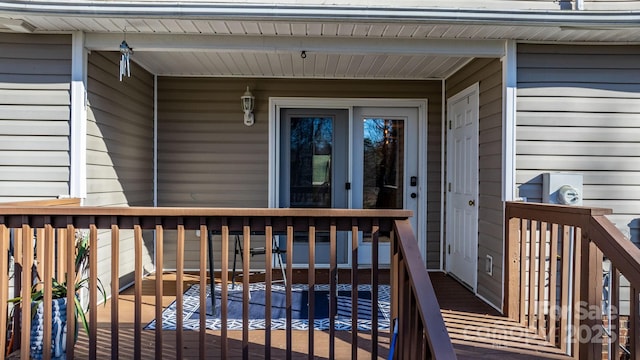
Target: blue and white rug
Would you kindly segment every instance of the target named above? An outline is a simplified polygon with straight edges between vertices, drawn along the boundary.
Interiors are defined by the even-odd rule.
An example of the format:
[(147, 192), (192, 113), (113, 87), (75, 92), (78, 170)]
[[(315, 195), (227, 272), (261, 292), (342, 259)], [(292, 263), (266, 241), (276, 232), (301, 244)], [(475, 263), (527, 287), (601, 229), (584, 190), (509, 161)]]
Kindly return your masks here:
[[(308, 295), (308, 284), (292, 284), (292, 330), (309, 330)], [(250, 284), (249, 329), (265, 329), (265, 283)], [(183, 330), (199, 330), (200, 315), (199, 284), (194, 284), (183, 295)], [(338, 284), (337, 289), (337, 313), (335, 317), (335, 330), (351, 331), (351, 284)], [(329, 313), (329, 284), (316, 285), (314, 289), (315, 307), (313, 329), (318, 330), (326, 330), (330, 328)], [(242, 284), (236, 284), (235, 289), (228, 285), (228, 313), (227, 330), (242, 330), (243, 323), (242, 308), (243, 301)], [(273, 284), (272, 289), (272, 300), (271, 307), (272, 315), (271, 330), (286, 330), (286, 287), (281, 284)], [(358, 285), (358, 331), (370, 331), (372, 324), (372, 300), (371, 285)], [(389, 330), (390, 324), (390, 287), (386, 285), (379, 285), (377, 306), (378, 330)], [(216, 311), (212, 315), (210, 286), (207, 284), (206, 319), (206, 328), (213, 330), (220, 330), (222, 326), (220, 318), (221, 290), (221, 285), (216, 283), (215, 292)], [(162, 327), (166, 330), (176, 330), (176, 305), (175, 301), (163, 311)], [(145, 329), (155, 329), (155, 320), (145, 326)]]

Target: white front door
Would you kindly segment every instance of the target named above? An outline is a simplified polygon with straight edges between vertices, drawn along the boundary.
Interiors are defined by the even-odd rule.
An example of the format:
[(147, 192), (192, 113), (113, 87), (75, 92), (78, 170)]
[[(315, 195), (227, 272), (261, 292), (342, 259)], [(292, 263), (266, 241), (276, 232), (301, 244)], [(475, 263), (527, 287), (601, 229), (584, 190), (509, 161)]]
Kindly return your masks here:
[(447, 248), (446, 267), (448, 271), (475, 291), (477, 280), (478, 214), (478, 134), (478, 97), (479, 91), (477, 83), (447, 100), (447, 192), (446, 201), (447, 205), (446, 230)]
[[(354, 135), (353, 148), (353, 170), (354, 207), (368, 209), (404, 209), (413, 210), (414, 215), (411, 219), (414, 231), (417, 235), (418, 203), (420, 199), (420, 186), (418, 168), (418, 108), (376, 107), (355, 107), (354, 112), (353, 131)], [(358, 264), (372, 264), (372, 247), (370, 234), (360, 234), (358, 250)], [(380, 264), (390, 264), (390, 233), (382, 233), (378, 236), (380, 242), (378, 260)]]

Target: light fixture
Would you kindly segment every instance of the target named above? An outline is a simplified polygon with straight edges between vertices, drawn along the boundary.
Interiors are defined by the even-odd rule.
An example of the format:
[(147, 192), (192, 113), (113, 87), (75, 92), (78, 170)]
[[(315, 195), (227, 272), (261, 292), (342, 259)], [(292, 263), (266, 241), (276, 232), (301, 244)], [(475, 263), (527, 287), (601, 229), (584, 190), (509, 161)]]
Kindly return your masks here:
[(241, 105), (244, 112), (244, 124), (247, 126), (252, 126), (254, 123), (254, 116), (253, 111), (255, 102), (255, 98), (250, 91), (248, 85), (245, 93), (241, 97)]
[(133, 53), (133, 49), (128, 45), (125, 38), (120, 45), (120, 51), (121, 55), (120, 64), (120, 72), (119, 77), (121, 82), (124, 75), (130, 78), (130, 57)]

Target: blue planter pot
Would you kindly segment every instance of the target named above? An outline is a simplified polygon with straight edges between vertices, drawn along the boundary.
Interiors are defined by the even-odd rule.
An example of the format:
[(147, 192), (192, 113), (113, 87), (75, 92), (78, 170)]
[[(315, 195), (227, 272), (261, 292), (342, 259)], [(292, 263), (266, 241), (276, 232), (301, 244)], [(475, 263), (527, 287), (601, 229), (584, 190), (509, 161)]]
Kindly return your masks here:
[[(67, 298), (54, 299), (52, 303), (52, 328), (51, 351), (51, 359), (60, 360), (66, 359), (66, 339), (67, 333), (66, 318)], [(32, 359), (38, 360), (43, 358), (44, 312), (43, 314), (44, 305), (41, 301), (36, 309), (34, 309), (34, 314), (31, 325), (30, 344), (30, 355)]]

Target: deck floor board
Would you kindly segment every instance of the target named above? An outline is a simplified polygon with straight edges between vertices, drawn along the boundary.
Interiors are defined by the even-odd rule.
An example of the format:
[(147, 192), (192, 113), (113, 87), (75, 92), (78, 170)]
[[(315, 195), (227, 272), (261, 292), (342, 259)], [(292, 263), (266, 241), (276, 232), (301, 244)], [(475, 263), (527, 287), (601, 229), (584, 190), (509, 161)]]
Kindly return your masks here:
[[(504, 317), (496, 310), (481, 300), (454, 279), (442, 273), (430, 273), (443, 316), (459, 359), (493, 359), (498, 358), (521, 359), (564, 359), (568, 358), (532, 331), (513, 321)], [(121, 358), (133, 358), (133, 314), (134, 304), (133, 289), (127, 289), (119, 295), (119, 349)], [(175, 331), (166, 331), (162, 334), (164, 343), (162, 356), (155, 356), (155, 332), (144, 330), (142, 336), (142, 349), (143, 359), (175, 359)], [(110, 302), (98, 307), (98, 358), (109, 358), (111, 346), (110, 321)], [(155, 290), (155, 276), (151, 275), (143, 280), (142, 321), (145, 325), (154, 318)], [(264, 359), (264, 347), (265, 331), (251, 330), (249, 334), (249, 356), (253, 359)], [(351, 359), (351, 332), (336, 331), (336, 359)], [(206, 330), (206, 349), (207, 359), (220, 359), (221, 331)], [(185, 330), (183, 347), (184, 359), (198, 359), (198, 332)], [(307, 359), (307, 331), (293, 331), (293, 359)], [(175, 300), (176, 278), (174, 273), (163, 273), (163, 308)], [(228, 331), (229, 359), (242, 359), (242, 331)], [(329, 331), (315, 331), (315, 359), (328, 359)], [(285, 358), (285, 331), (272, 331), (272, 343), (271, 358)], [(368, 333), (358, 333), (358, 358), (371, 359), (371, 339)], [(387, 359), (390, 343), (390, 333), (381, 331), (378, 346), (379, 359)], [(88, 353), (86, 337), (82, 335), (76, 346), (76, 358), (85, 359)], [(186, 274), (184, 281), (184, 288), (199, 281), (198, 275)], [(307, 274), (303, 271), (296, 271), (293, 282), (304, 282)], [(388, 273), (381, 272), (381, 283), (388, 283)], [(362, 282), (368, 281), (370, 273), (359, 274)], [(340, 280), (348, 281), (349, 275), (340, 273)], [(322, 282), (321, 270), (317, 279)]]

